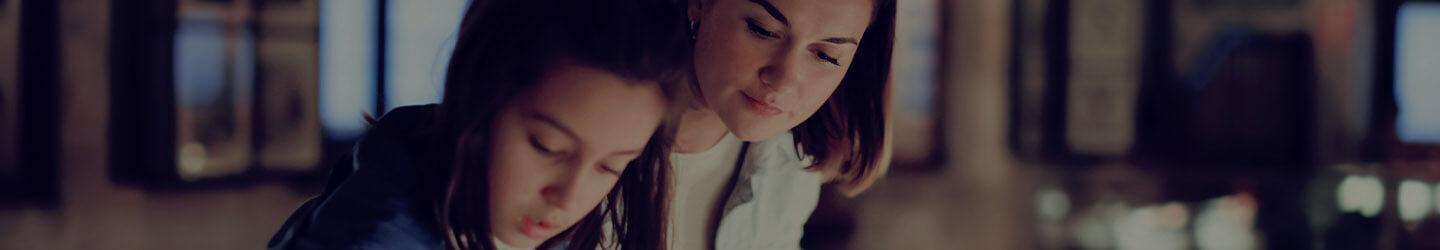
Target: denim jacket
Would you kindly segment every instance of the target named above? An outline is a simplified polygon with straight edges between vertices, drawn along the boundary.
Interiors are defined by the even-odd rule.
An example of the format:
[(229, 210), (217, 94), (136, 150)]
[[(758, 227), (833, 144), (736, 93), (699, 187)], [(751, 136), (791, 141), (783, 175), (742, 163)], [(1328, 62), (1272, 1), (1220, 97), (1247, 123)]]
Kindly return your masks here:
[(350, 156), (334, 165), (325, 192), (305, 203), (292, 214), (268, 243), (268, 249), (444, 249), (444, 241), (430, 208), (415, 195), (420, 174), (412, 163), (419, 147), (419, 137), (414, 135), (414, 129), (428, 120), (434, 105), (397, 108), (384, 116), (356, 145)]

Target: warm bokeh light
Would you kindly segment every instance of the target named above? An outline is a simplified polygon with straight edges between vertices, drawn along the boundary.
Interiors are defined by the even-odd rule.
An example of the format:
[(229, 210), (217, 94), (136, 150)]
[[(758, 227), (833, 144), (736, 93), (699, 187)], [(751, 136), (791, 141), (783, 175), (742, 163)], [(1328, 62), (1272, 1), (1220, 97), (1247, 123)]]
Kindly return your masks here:
[(1433, 197), (1429, 185), (1417, 180), (1404, 180), (1399, 183), (1397, 200), (1398, 204), (1397, 206), (1400, 219), (1406, 222), (1415, 222), (1420, 220), (1430, 213), (1432, 203), (1430, 199)]
[(1378, 215), (1383, 207), (1385, 194), (1381, 180), (1377, 177), (1373, 176), (1347, 176), (1342, 180), (1337, 191), (1337, 199), (1339, 208), (1343, 212), (1357, 212), (1367, 217), (1372, 217)]

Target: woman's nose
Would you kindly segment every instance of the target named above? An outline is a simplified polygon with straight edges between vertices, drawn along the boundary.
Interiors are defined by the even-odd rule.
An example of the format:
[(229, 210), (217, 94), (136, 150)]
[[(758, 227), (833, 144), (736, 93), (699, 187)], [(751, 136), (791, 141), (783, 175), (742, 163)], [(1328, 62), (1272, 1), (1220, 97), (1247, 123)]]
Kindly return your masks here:
[(798, 62), (795, 60), (798, 56), (788, 50), (785, 52), (776, 53), (775, 57), (766, 66), (761, 68), (759, 73), (761, 82), (767, 87), (778, 92), (794, 88), (802, 77), (798, 68)]

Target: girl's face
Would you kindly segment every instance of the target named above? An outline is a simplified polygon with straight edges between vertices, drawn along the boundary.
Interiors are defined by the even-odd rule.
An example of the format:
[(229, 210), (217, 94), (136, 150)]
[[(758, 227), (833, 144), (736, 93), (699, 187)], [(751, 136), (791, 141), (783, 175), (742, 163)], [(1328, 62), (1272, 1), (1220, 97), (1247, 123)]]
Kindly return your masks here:
[(593, 210), (612, 189), (630, 161), (635, 160), (663, 119), (666, 101), (657, 83), (637, 83), (606, 71), (588, 67), (562, 64), (551, 69), (531, 93), (516, 97), (501, 110), (494, 126), (490, 167), (490, 227), (494, 236), (508, 245), (527, 248), (536, 246), (572, 226)]
[(872, 16), (873, 0), (691, 0), (690, 17), (698, 23), (695, 59), (696, 74), (704, 104), (716, 113), (738, 138), (749, 141), (766, 139), (793, 128), (814, 114), (836, 89), (847, 71)]

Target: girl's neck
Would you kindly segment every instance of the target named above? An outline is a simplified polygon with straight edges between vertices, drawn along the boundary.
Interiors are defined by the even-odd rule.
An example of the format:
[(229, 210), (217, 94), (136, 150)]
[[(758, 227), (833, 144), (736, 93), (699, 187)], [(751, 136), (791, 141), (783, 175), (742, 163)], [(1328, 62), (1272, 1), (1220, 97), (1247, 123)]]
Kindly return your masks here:
[(703, 152), (715, 146), (729, 133), (729, 129), (725, 125), (716, 113), (711, 110), (703, 108), (686, 110), (682, 115), (676, 133), (674, 149), (675, 153), (689, 154)]

